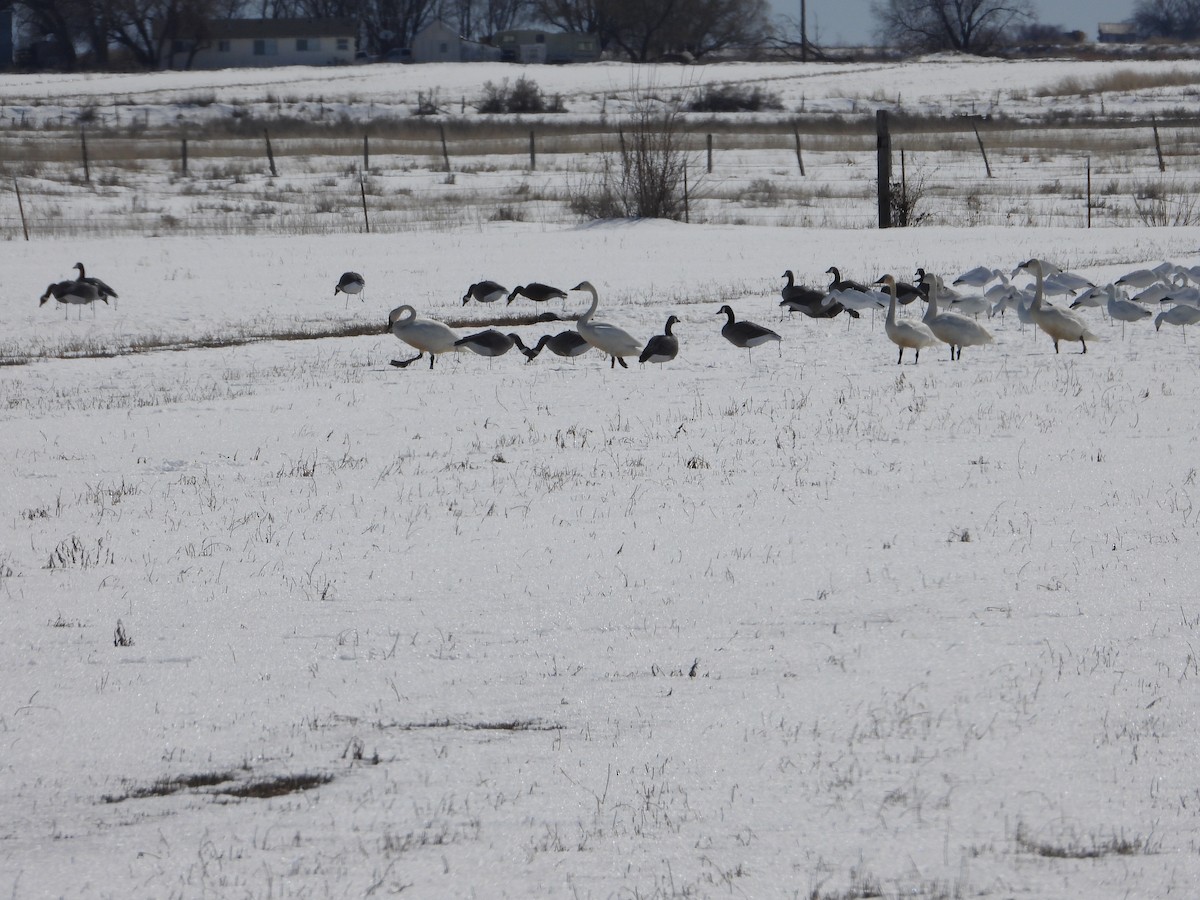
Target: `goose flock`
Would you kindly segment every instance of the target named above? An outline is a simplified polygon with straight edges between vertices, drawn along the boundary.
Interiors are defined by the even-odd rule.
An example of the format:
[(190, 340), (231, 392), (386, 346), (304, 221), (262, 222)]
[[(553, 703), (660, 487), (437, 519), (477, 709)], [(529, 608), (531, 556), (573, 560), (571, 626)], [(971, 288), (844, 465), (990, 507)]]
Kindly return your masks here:
[[(1048, 335), (1057, 354), (1061, 343), (1079, 343), (1081, 355), (1088, 352), (1088, 343), (1103, 339), (1082, 313), (1093, 308), (1120, 326), (1123, 339), (1127, 325), (1152, 319), (1157, 332), (1166, 324), (1181, 327), (1200, 324), (1200, 266), (1186, 267), (1167, 262), (1154, 267), (1135, 269), (1100, 287), (1084, 277), (1033, 257), (1007, 270), (980, 265), (956, 276), (948, 287), (944, 277), (917, 267), (913, 283), (886, 273), (869, 284), (844, 277), (837, 266), (828, 267), (829, 283), (820, 288), (798, 284), (792, 269), (784, 270), (780, 310), (812, 319), (831, 319), (846, 313), (848, 327), (866, 311), (886, 313), (884, 334), (899, 350), (896, 364), (903, 364), (905, 350), (912, 350), (913, 365), (919, 363), (920, 352), (944, 343), (950, 347), (950, 361), (961, 361), (963, 348), (995, 344), (995, 336), (979, 317), (994, 321), (1014, 311), (1022, 330), (1027, 325)], [(517, 348), (531, 363), (545, 349), (562, 358), (574, 358), (594, 349), (610, 357), (610, 368), (628, 368), (627, 359), (661, 365), (677, 359), (682, 345), (672, 328), (683, 323), (677, 315), (668, 316), (662, 332), (644, 342), (620, 326), (597, 318), (600, 292), (586, 279), (567, 291), (535, 280), (510, 289), (495, 281), (481, 280), (467, 287), (461, 303), (494, 304), (504, 298), (506, 306), (522, 297), (540, 305), (556, 299), (566, 303), (572, 293), (586, 294), (591, 302), (572, 327), (542, 337), (531, 347), (517, 334), (492, 328), (462, 336), (444, 322), (420, 316), (412, 304), (402, 304), (389, 313), (386, 331), (417, 351), (415, 356), (390, 363), (403, 369), (428, 355), (431, 370), (440, 354), (466, 352), (493, 359)], [(87, 275), (83, 262), (74, 264), (78, 277), (49, 284), (38, 305), (53, 298), (67, 310), (91, 305), (95, 316), (96, 300), (116, 306), (117, 293), (104, 281)], [(753, 348), (773, 342), (781, 347), (783, 336), (770, 328), (737, 317), (732, 306), (726, 303), (715, 312), (726, 319), (719, 332), (734, 348), (745, 349), (751, 363)], [(334, 295), (364, 297), (365, 279), (359, 272), (345, 271), (334, 286)], [(926, 305), (919, 318), (906, 309), (921, 300)], [(1015, 281), (1021, 274), (1033, 280), (1021, 287)]]
[[(1084, 277), (1034, 257), (1007, 271), (981, 265), (958, 275), (949, 287), (942, 276), (919, 267), (911, 284), (887, 273), (869, 284), (844, 277), (836, 265), (825, 271), (831, 280), (823, 289), (797, 284), (793, 270), (784, 271), (780, 308), (813, 319), (831, 319), (845, 313), (848, 320), (886, 311), (884, 334), (898, 347), (897, 364), (903, 364), (904, 350), (912, 350), (913, 365), (919, 363), (920, 351), (941, 344), (949, 345), (951, 362), (961, 360), (963, 348), (995, 344), (994, 334), (978, 318), (1000, 318), (1014, 310), (1023, 330), (1025, 324), (1048, 335), (1057, 354), (1062, 342), (1080, 342), (1080, 352), (1086, 354), (1088, 342), (1102, 339), (1078, 310), (1096, 306), (1121, 326), (1154, 317), (1156, 330), (1164, 323), (1182, 326), (1200, 323), (1200, 288), (1200, 271), (1165, 263), (1154, 269), (1139, 269), (1101, 287)], [(519, 335), (491, 329), (461, 338), (446, 324), (418, 317), (410, 304), (395, 308), (389, 318), (388, 331), (419, 351), (416, 357), (391, 363), (402, 368), (429, 353), (431, 369), (438, 354), (466, 350), (488, 357), (500, 356), (515, 346), (531, 361), (545, 348), (562, 357), (575, 357), (595, 348), (610, 358), (610, 368), (628, 368), (627, 358), (660, 365), (678, 358), (681, 342), (671, 329), (682, 321), (675, 315), (669, 316), (662, 332), (643, 342), (619, 326), (596, 318), (600, 293), (590, 281), (582, 281), (568, 292), (536, 281), (510, 290), (493, 280), (471, 284), (462, 302), (492, 303), (505, 296), (507, 305), (520, 296), (541, 304), (580, 291), (590, 298), (589, 306), (577, 319), (576, 328), (542, 336), (534, 347), (526, 346)], [(715, 314), (726, 319), (719, 332), (732, 346), (746, 350), (751, 363), (753, 348), (772, 342), (781, 345), (782, 335), (764, 325), (738, 319), (732, 306), (725, 304)], [(926, 303), (922, 316), (901, 318), (901, 310), (919, 301)], [(1013, 280), (1024, 273), (1033, 281), (1020, 287)], [(1063, 298), (1070, 308), (1053, 304), (1050, 297)], [(1163, 306), (1156, 317), (1150, 304)]]

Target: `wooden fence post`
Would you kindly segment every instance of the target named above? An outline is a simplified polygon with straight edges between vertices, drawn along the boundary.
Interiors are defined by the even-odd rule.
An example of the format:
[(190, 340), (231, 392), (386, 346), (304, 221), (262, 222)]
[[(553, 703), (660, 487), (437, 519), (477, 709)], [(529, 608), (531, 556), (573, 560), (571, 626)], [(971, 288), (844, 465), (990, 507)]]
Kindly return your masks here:
[(451, 172), (451, 167), (450, 160), (448, 152), (448, 148), (444, 126), (444, 124), (439, 122), (439, 131), (443, 153), (445, 169), (446, 172)]
[(713, 171), (713, 136), (711, 133), (706, 135), (707, 163), (707, 171), (710, 175)]
[(368, 214), (367, 202), (365, 194), (365, 180), (364, 175), (360, 174), (360, 191), (364, 221), (365, 233), (370, 234), (370, 228)]
[(181, 140), (181, 169), (182, 175), (187, 176), (188, 172), (188, 139), (184, 136)]
[(536, 170), (536, 155), (535, 132), (530, 129), (529, 136), (529, 147), (530, 169), (531, 171)]
[(363, 171), (364, 173), (369, 170), (369, 139), (368, 135), (364, 134), (363, 139)]
[(13, 181), (16, 194), (21, 221), (25, 240), (29, 242), (29, 232), (23, 207), (23, 203), (17, 179), (14, 177)]
[(889, 131), (887, 110), (879, 109), (876, 113), (877, 161), (877, 183), (878, 228), (889, 228), (891, 224), (891, 202), (890, 193), (891, 171), (891, 140)]
[(986, 173), (988, 178), (992, 178), (992, 172), (981, 137), (976, 126), (973, 124), (973, 128), (977, 141), (985, 166)]
[(265, 142), (270, 172), (273, 177), (277, 175), (277, 171), (268, 130), (264, 129)]
[(1091, 185), (1091, 171), (1090, 158), (1088, 156), (1086, 164), (1086, 190), (1087, 212), (1086, 214), (1087, 226), (1090, 229), (1092, 225), (1092, 208)]
[(81, 129), (81, 140), (82, 162), (84, 173), (84, 181), (90, 183), (90, 171), (86, 135), (85, 129)]
[(1160, 172), (1165, 172), (1165, 163), (1162, 151), (1156, 119), (1152, 118), (1152, 127), (1157, 158)]
[(683, 183), (684, 219), (685, 223), (690, 223), (690, 203), (688, 179), (688, 168), (686, 160), (683, 165)]
[(794, 125), (793, 128), (793, 132), (795, 140), (795, 149), (797, 162), (799, 167), (800, 175), (804, 178), (805, 172), (802, 156), (801, 143), (798, 127)]

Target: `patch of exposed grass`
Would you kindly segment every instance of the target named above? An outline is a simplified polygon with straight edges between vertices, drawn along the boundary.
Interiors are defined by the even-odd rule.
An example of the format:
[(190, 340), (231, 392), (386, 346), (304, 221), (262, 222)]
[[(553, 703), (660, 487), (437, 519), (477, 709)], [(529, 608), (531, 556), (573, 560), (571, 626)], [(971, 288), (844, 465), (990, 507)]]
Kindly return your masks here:
[(1167, 87), (1195, 85), (1200, 84), (1200, 74), (1176, 69), (1160, 72), (1147, 72), (1120, 68), (1088, 80), (1070, 76), (1034, 92), (1039, 97), (1084, 96), (1102, 93), (1123, 93)]
[(1072, 830), (1046, 839), (1035, 834), (1025, 822), (1018, 822), (1014, 839), (1018, 850), (1046, 858), (1067, 859), (1096, 859), (1111, 856), (1149, 855), (1157, 852), (1158, 841), (1150, 837), (1145, 838), (1138, 836), (1128, 837), (1122, 832), (1094, 832), (1081, 837)]

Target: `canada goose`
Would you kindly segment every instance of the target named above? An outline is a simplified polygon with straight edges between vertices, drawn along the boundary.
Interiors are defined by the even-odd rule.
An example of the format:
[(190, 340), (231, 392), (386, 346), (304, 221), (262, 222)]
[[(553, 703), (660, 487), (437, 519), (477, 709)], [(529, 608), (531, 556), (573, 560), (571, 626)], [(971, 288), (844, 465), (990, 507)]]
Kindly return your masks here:
[(610, 367), (614, 368), (619, 361), (623, 368), (629, 368), (622, 357), (639, 355), (643, 344), (627, 332), (609, 323), (593, 321), (592, 317), (596, 311), (598, 304), (598, 294), (591, 282), (583, 281), (571, 290), (590, 293), (592, 300), (589, 308), (577, 321), (576, 326), (578, 333), (590, 344), (613, 358)]
[(752, 360), (751, 349), (764, 343), (771, 341), (781, 342), (781, 336), (773, 331), (750, 321), (736, 321), (734, 312), (729, 305), (724, 305), (718, 310), (717, 315), (725, 314), (728, 318), (726, 324), (722, 326), (721, 331), (722, 336), (736, 347), (748, 349), (748, 357)]
[[(44, 305), (52, 296), (59, 302), (64, 304), (65, 312), (69, 317), (69, 305), (80, 305), (80, 318), (83, 305), (92, 304), (97, 300), (102, 300), (107, 304), (107, 300), (94, 285), (81, 281), (64, 281), (48, 285), (44, 294), (40, 297), (39, 306)], [(95, 315), (95, 306), (92, 311)]]
[[(337, 285), (335, 286), (334, 297), (340, 292), (345, 293), (347, 304), (349, 295), (359, 294), (364, 291), (365, 281), (362, 275), (356, 272), (348, 271), (342, 274)], [(360, 300), (365, 299), (360, 296)]]
[(531, 362), (544, 349), (548, 349), (557, 356), (571, 358), (581, 355), (593, 348), (576, 330), (566, 329), (554, 335), (543, 335), (533, 348), (526, 347), (517, 335), (512, 335), (515, 344)]
[(488, 329), (472, 335), (461, 338), (455, 341), (455, 346), (468, 349), (479, 355), (487, 357), (495, 357), (503, 355), (514, 346), (516, 335), (504, 333), (495, 329)]
[(419, 318), (411, 305), (405, 304), (391, 310), (386, 330), (419, 351), (417, 355), (407, 360), (392, 360), (391, 365), (403, 368), (421, 358), (426, 351), (430, 356), (430, 369), (432, 369), (437, 355), (448, 352), (458, 352), (465, 349), (455, 345), (459, 336), (444, 323), (436, 320)]
[(566, 292), (551, 286), (537, 282), (533, 282), (526, 285), (519, 285), (508, 295), (507, 304), (511, 304), (517, 296), (523, 296), (535, 302), (546, 302), (552, 299), (566, 299)]
[(680, 321), (675, 315), (670, 315), (666, 321), (663, 334), (653, 336), (646, 344), (639, 357), (639, 363), (651, 362), (660, 364), (675, 359), (679, 349), (679, 340), (672, 332), (672, 326)]
[(462, 299), (463, 305), (467, 304), (472, 298), (481, 303), (490, 303), (505, 298), (508, 294), (508, 289), (495, 281), (485, 280), (470, 285)]
[(80, 272), (76, 281), (88, 283), (97, 289), (100, 299), (104, 300), (107, 304), (109, 298), (116, 300), (119, 296), (110, 286), (100, 279), (86, 275), (85, 268), (81, 262), (77, 262), (73, 267)]
[(890, 275), (884, 275), (878, 282), (886, 285), (890, 295), (885, 329), (888, 336), (899, 348), (898, 364), (902, 363), (903, 350), (911, 347), (914, 351), (914, 362), (919, 363), (919, 352), (922, 347), (933, 345), (938, 339), (924, 322), (897, 322), (896, 318), (897, 294), (895, 278)]
[(811, 318), (833, 318), (845, 311), (855, 318), (860, 317), (857, 311), (848, 309), (835, 299), (826, 303), (827, 293), (807, 286), (794, 284), (794, 274), (790, 269), (781, 276), (787, 279), (787, 283), (781, 291), (782, 300), (779, 305), (791, 312), (798, 311)]
[(936, 275), (928, 280), (929, 289), (928, 305), (922, 321), (938, 339), (950, 345), (951, 349), (951, 360), (961, 359), (962, 347), (993, 343), (994, 339), (989, 331), (973, 319), (954, 313), (938, 313), (938, 301), (941, 284)]
[(1078, 340), (1081, 344), (1083, 354), (1087, 352), (1086, 339), (1099, 340), (1099, 336), (1090, 332), (1086, 322), (1075, 313), (1056, 307), (1044, 304), (1044, 265), (1041, 260), (1034, 258), (1020, 264), (1017, 269), (1031, 272), (1035, 277), (1036, 283), (1034, 297), (1029, 309), (1033, 322), (1052, 338), (1056, 354), (1059, 353), (1059, 340)]
[(837, 267), (832, 266), (825, 272), (833, 277), (827, 291), (827, 293), (843, 290), (851, 290), (865, 293), (871, 291), (868, 287), (862, 283), (851, 280), (842, 279), (840, 271)]

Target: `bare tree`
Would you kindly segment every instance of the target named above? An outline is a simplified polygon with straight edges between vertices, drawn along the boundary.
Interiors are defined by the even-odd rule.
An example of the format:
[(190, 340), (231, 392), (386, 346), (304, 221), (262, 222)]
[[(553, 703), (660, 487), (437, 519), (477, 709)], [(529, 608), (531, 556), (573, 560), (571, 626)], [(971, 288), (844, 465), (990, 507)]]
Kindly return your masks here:
[(1012, 27), (1035, 19), (1029, 0), (873, 0), (872, 11), (877, 23), (877, 35), (882, 42), (920, 51), (954, 50), (966, 53), (983, 54), (993, 52), (1004, 44)]
[(1200, 37), (1200, 0), (1140, 0), (1135, 5), (1131, 21), (1140, 37), (1151, 38), (1156, 37), (1190, 41)]

